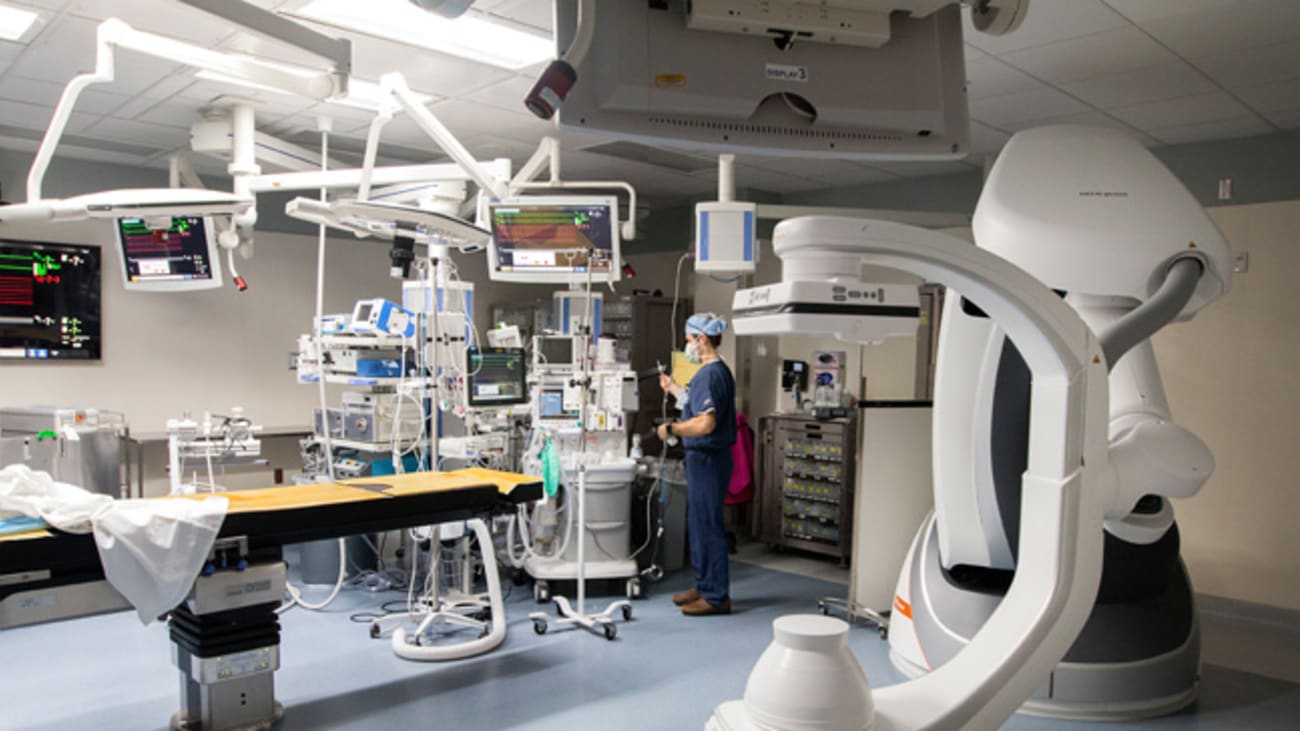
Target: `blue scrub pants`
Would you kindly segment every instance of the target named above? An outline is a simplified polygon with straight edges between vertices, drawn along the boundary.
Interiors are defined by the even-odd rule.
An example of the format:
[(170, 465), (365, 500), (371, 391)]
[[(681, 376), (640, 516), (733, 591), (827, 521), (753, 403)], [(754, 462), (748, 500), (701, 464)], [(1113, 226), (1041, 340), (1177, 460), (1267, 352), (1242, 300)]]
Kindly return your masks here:
[(718, 605), (729, 599), (729, 579), (728, 550), (725, 533), (724, 506), (733, 467), (730, 449), (710, 450), (687, 448), (685, 452), (685, 465), (688, 493), (688, 528), (691, 560), (696, 572), (696, 587), (704, 599), (711, 604)]

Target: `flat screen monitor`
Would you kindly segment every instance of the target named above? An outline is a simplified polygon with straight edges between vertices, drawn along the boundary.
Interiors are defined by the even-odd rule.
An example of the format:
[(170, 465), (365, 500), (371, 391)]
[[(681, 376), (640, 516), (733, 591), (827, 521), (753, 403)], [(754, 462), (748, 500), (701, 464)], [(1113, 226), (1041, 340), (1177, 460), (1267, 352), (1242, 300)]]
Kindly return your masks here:
[(573, 196), (559, 197), (536, 196), (498, 200), (489, 204), (490, 227), (492, 234), (489, 244), (490, 279), (501, 281), (548, 283), (584, 282), (590, 274), (594, 281), (601, 283), (619, 280), (621, 272), (620, 244), (617, 199), (613, 196)]
[(539, 336), (536, 341), (537, 354), (539, 363), (552, 368), (558, 368), (571, 367), (574, 362), (574, 338), (570, 336)]
[(98, 247), (0, 239), (0, 359), (34, 361), (97, 360), (101, 358), (101, 253)]
[(468, 374), (467, 378), (468, 402), (470, 407), (490, 407), (523, 404), (529, 400), (526, 379), (527, 370), (523, 348), (472, 347), (467, 349)]
[[(767, 8), (768, 3), (733, 3), (663, 0), (659, 2), (601, 2), (588, 52), (575, 68), (577, 80), (558, 112), (558, 126), (564, 130), (615, 138), (626, 143), (751, 154), (867, 160), (914, 159), (956, 160), (968, 154), (969, 131), (961, 8), (954, 3), (921, 17), (897, 11), (888, 16), (889, 39), (877, 48), (838, 42), (832, 28), (820, 39), (817, 33), (782, 29), (777, 18), (784, 12), (816, 23), (816, 16), (859, 11), (880, 3), (843, 2), (771, 3), (791, 9)], [(691, 28), (693, 14), (724, 10), (751, 18), (750, 27), (729, 32)], [(555, 0), (556, 48), (567, 49), (573, 43), (580, 0)], [(641, 149), (654, 162), (654, 147)]]
[(539, 396), (539, 402), (538, 417), (544, 419), (565, 419), (576, 418), (576, 412), (566, 411), (564, 407), (564, 388), (547, 388), (541, 390)]
[(210, 217), (192, 216), (172, 217), (165, 228), (159, 227), (160, 222), (144, 218), (120, 218), (116, 220), (117, 236), (121, 251), (125, 289), (141, 291), (188, 291), (221, 287), (221, 270), (218, 259), (213, 222)]

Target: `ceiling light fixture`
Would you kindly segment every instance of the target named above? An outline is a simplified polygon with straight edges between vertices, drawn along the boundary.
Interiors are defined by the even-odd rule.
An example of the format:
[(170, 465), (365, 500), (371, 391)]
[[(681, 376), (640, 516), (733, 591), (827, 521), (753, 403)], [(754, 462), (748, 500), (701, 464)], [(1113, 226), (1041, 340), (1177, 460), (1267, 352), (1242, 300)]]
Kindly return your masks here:
[(39, 16), (36, 12), (26, 10), (6, 5), (0, 5), (0, 39), (11, 41), (19, 41), (32, 27)]
[(337, 30), (350, 31), (418, 47), (512, 70), (521, 69), (554, 57), (554, 47), (550, 39), (490, 21), (472, 14), (450, 19), (423, 10), (407, 0), (373, 0), (366, 2), (351, 0), (312, 0), (303, 7), (290, 13), (297, 18), (327, 25)]
[[(349, 80), (346, 94), (329, 100), (329, 102), (373, 112), (378, 110), (386, 94), (377, 83), (351, 77)], [(257, 90), (283, 94), (287, 94), (279, 89), (236, 77), (207, 70), (200, 70), (195, 74), (196, 78), (222, 83), (226, 83)], [(291, 74), (307, 77), (312, 76), (315, 72), (304, 68), (257, 59), (259, 63), (267, 64)], [(420, 102), (426, 105), (434, 101), (434, 97), (422, 94), (415, 94)]]

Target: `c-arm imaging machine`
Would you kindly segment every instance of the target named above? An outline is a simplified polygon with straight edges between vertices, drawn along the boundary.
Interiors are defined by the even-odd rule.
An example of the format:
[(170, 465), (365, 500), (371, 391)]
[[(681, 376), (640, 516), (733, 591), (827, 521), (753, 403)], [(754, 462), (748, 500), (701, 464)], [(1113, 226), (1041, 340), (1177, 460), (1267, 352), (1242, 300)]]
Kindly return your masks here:
[[(989, 438), (988, 398), (951, 398), (952, 384), (987, 379), (986, 369), (969, 375), (970, 345), (990, 339), (995, 364), (1005, 338), (1021, 359), (1021, 460), (1007, 477), (1014, 486), (1016, 564), (1001, 576), (1003, 591), (941, 658), (919, 666), (912, 680), (872, 692), (864, 678), (825, 659), (844, 652), (846, 625), (823, 617), (800, 623), (777, 621), (777, 637), (751, 673), (744, 700), (722, 704), (709, 721), (709, 729), (841, 728), (846, 729), (995, 728), (1057, 676), (1077, 684), (1058, 712), (1087, 714), (1113, 699), (1086, 695), (1088, 688), (1113, 689), (1140, 678), (1134, 668), (1112, 668), (1119, 681), (1062, 662), (1111, 596), (1102, 572), (1116, 536), (1137, 545), (1157, 543), (1172, 529), (1167, 503), (1144, 495), (1190, 495), (1208, 476), (1213, 463), (1200, 441), (1170, 423), (1146, 337), (1175, 317), (1187, 317), (1226, 290), (1228, 248), (1195, 200), (1140, 144), (1106, 128), (1056, 127), (1023, 132), (1010, 141), (987, 185), (974, 221), (978, 247), (940, 233), (885, 222), (811, 217), (779, 223), (772, 244), (783, 261), (783, 283), (736, 293), (735, 328), (739, 335), (799, 332), (879, 341), (900, 329), (880, 307), (819, 295), (822, 289), (875, 290), (851, 275), (863, 262), (900, 269), (946, 285), (962, 295), (949, 300), (986, 323), (979, 338), (946, 321), (938, 399), (948, 399), (935, 421), (936, 513), (952, 523), (999, 513), (978, 499), (959, 502), (961, 490), (944, 482), (946, 476), (991, 470), (985, 446), (970, 448), (971, 433)], [(950, 555), (926, 524), (903, 570), (891, 630), (895, 664), (930, 634), (953, 631), (930, 587), (952, 580), (916, 582)], [(1175, 688), (1152, 705), (1120, 703), (1121, 711), (1149, 713), (1190, 698), (1176, 686), (1187, 658), (1186, 650), (1157, 658), (1157, 680), (1135, 690)], [(1048, 288), (1047, 265), (1082, 279), (1064, 296)], [(836, 316), (861, 318), (854, 328), (833, 324)], [(1155, 580), (1176, 595), (1179, 583)], [(818, 676), (817, 667), (841, 671)]]

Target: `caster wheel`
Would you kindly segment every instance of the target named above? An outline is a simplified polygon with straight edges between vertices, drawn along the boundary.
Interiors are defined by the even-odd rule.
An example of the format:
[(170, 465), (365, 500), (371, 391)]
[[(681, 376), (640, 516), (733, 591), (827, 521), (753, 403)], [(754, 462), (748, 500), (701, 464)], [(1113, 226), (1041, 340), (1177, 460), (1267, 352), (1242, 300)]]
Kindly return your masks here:
[(548, 602), (550, 598), (549, 583), (540, 580), (534, 583), (534, 597), (536, 602), (543, 603)]
[(534, 632), (538, 635), (542, 635), (546, 634), (548, 628), (547, 623), (543, 620), (534, 620), (533, 625)]
[(889, 631), (887, 627), (882, 627), (878, 629), (879, 637), (883, 640), (887, 640), (889, 636)]
[(621, 613), (624, 621), (631, 621), (633, 617), (633, 608), (629, 605), (625, 605), (621, 607)]
[(819, 613), (825, 616), (829, 616), (829, 610), (827, 606), (823, 603), (819, 602), (818, 609)]
[(628, 599), (639, 599), (642, 595), (642, 588), (639, 579), (632, 578), (627, 581), (625, 593)]
[(615, 625), (611, 623), (603, 624), (603, 630), (605, 638), (612, 641), (617, 637), (617, 629)]
[(373, 624), (370, 626), (369, 633), (371, 638), (379, 638), (381, 635), (381, 630), (378, 624), (371, 623)]

